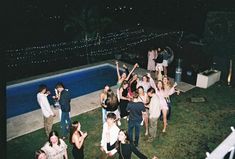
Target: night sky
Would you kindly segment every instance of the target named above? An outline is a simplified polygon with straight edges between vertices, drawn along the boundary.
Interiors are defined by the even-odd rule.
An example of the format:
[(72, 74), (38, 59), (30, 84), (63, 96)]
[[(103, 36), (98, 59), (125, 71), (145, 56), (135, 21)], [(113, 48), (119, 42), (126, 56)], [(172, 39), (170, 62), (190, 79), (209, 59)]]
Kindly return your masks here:
[(54, 42), (69, 41), (73, 40), (71, 35), (65, 33), (64, 28), (66, 21), (74, 12), (78, 15), (84, 6), (95, 7), (101, 17), (103, 16), (111, 18), (114, 24), (108, 29), (106, 31), (112, 31), (116, 29), (132, 27), (137, 25), (144, 27), (156, 28), (170, 30), (182, 30), (191, 32), (201, 36), (204, 30), (204, 24), (206, 17), (208, 11), (217, 10), (234, 11), (234, 8), (232, 4), (232, 0), (224, 2), (213, 0), (149, 0), (145, 1), (135, 0), (90, 0), (86, 1), (76, 0), (15, 0), (9, 7), (5, 16), (7, 24), (7, 36), (6, 43), (8, 47), (18, 47), (29, 46), (37, 44), (44, 44)]

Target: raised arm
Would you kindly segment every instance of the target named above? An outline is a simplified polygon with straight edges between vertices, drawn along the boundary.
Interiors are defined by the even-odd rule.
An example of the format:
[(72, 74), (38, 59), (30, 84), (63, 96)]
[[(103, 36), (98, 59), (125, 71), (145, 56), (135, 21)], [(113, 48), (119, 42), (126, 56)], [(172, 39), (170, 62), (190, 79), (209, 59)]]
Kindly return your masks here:
[(101, 93), (100, 96), (100, 105), (104, 108), (106, 108), (107, 107), (104, 102), (105, 95), (103, 94), (105, 93)]
[(119, 72), (119, 68), (118, 61), (116, 61), (116, 68), (118, 79), (118, 81), (121, 77)]
[(153, 79), (150, 74), (151, 73), (147, 73), (147, 75), (149, 78), (150, 86), (153, 87), (156, 91), (157, 89), (156, 85)]
[(138, 66), (139, 66), (138, 63), (136, 63), (133, 68), (129, 73), (126, 79), (127, 81), (129, 79), (131, 75)]
[(87, 133), (83, 133), (82, 136), (78, 137), (76, 136), (74, 139), (75, 144), (78, 149), (80, 149), (82, 147), (84, 140), (87, 135)]

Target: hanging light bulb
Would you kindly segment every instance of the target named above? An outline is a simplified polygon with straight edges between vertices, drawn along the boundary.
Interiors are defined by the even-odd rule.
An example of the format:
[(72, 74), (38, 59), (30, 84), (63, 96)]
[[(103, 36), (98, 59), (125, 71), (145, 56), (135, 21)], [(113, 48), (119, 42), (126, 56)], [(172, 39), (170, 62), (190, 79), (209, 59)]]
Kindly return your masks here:
[(229, 70), (228, 79), (227, 77), (228, 86), (232, 85), (231, 84), (232, 72), (232, 60), (230, 58), (230, 63)]

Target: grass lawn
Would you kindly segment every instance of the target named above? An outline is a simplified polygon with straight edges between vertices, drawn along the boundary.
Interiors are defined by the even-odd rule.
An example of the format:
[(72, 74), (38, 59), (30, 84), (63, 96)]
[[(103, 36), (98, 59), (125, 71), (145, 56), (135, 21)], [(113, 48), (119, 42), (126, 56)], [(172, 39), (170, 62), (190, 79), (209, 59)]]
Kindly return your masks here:
[[(161, 159), (205, 159), (207, 150), (209, 153), (226, 138), (231, 132), (230, 126), (235, 126), (235, 89), (217, 83), (217, 84), (207, 89), (195, 88), (185, 93), (181, 93), (180, 96), (174, 95), (172, 97), (173, 104), (172, 113), (172, 118), (169, 122), (166, 134), (161, 133), (163, 123), (160, 121), (158, 125), (157, 139), (151, 143), (146, 142), (146, 139), (144, 135), (144, 127), (141, 128), (140, 146), (140, 150), (150, 157), (157, 155)], [(100, 108), (87, 113), (73, 117), (71, 121), (78, 120), (82, 123), (82, 130), (88, 132), (88, 136), (85, 142), (85, 159), (96, 159), (99, 154), (99, 143), (100, 145), (102, 127), (101, 112)], [(47, 140), (44, 129), (39, 130), (34, 132), (17, 138), (7, 142), (7, 159), (14, 159), (19, 158), (22, 159), (32, 159), (36, 150), (40, 149)], [(200, 103), (192, 103), (188, 100), (192, 97), (206, 97), (206, 102)], [(71, 150), (72, 146), (66, 141), (68, 145), (68, 150), (69, 158), (72, 158)], [(127, 124), (126, 120), (122, 120), (121, 128), (127, 129)], [(59, 123), (54, 125), (54, 129), (59, 131)], [(137, 158), (134, 154), (132, 158)]]

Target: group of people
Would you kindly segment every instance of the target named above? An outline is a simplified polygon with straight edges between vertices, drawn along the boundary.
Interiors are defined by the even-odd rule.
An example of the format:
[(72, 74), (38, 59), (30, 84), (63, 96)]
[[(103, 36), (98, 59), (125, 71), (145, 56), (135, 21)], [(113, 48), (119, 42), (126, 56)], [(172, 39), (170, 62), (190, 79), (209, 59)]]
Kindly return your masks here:
[[(166, 49), (157, 48), (153, 48), (148, 51), (148, 59), (147, 70), (154, 74), (155, 71), (155, 78), (158, 79), (162, 79), (163, 75), (165, 76), (167, 76), (168, 69), (167, 71), (168, 65), (168, 57), (169, 59), (167, 52), (166, 54)], [(163, 74), (162, 73), (163, 71)]]
[[(139, 79), (137, 74), (133, 72), (138, 66), (137, 62), (134, 66), (130, 72), (129, 71), (126, 65), (122, 65), (124, 70), (120, 75), (120, 70), (118, 61), (116, 61), (117, 77), (118, 75), (117, 85), (117, 89), (116, 94), (107, 84), (104, 88), (100, 95), (100, 102), (102, 109), (103, 133), (102, 131), (101, 149), (102, 153), (101, 158), (109, 158), (113, 156), (117, 151), (120, 158), (131, 158), (129, 157), (122, 157), (125, 155), (129, 156), (133, 152), (140, 158), (146, 158), (146, 156), (140, 152), (135, 148), (139, 146), (139, 141), (141, 125), (145, 125), (145, 135), (148, 136), (148, 142), (152, 142), (156, 138), (157, 132), (157, 127), (158, 119), (161, 117), (163, 121), (163, 127), (162, 132), (165, 133), (167, 126), (167, 120), (170, 120), (172, 103), (171, 102), (170, 96), (175, 93), (179, 94), (179, 92), (176, 88), (177, 84), (175, 82), (172, 86), (170, 79), (164, 75), (161, 79), (157, 79), (156, 83), (149, 73), (144, 74), (141, 80)], [(119, 127), (121, 124), (120, 119), (127, 119), (128, 123), (128, 131), (120, 130)], [(121, 138), (124, 134), (125, 138), (122, 142)], [(133, 132), (135, 129), (135, 135), (133, 138)]]
[[(172, 105), (170, 96), (176, 92), (179, 94), (179, 92), (176, 88), (176, 83), (172, 85), (169, 78), (165, 75), (161, 77), (159, 76), (154, 80), (151, 76), (151, 74), (146, 72), (140, 79), (138, 74), (135, 73), (135, 69), (139, 67), (137, 63), (133, 66), (130, 72), (127, 66), (123, 64), (123, 70), (120, 72), (119, 62), (116, 60), (117, 81), (116, 92), (106, 85), (100, 95), (100, 104), (102, 108), (102, 119), (103, 125), (100, 146), (101, 153), (99, 156), (100, 159), (114, 158), (118, 155), (120, 159), (131, 159), (132, 152), (138, 157), (142, 159), (149, 158), (138, 150), (141, 126), (144, 126), (145, 130), (145, 134), (148, 138), (148, 142), (152, 142), (157, 137), (157, 124), (159, 119), (162, 118), (163, 122), (163, 127), (162, 132), (165, 133), (167, 126), (167, 121), (170, 120), (171, 114), (171, 107)], [(37, 159), (68, 159), (67, 146), (65, 140), (69, 138), (69, 142), (73, 146), (72, 153), (74, 159), (84, 159), (84, 142), (88, 134), (81, 131), (81, 125), (77, 120), (71, 123), (70, 112), (71, 107), (70, 105), (71, 99), (69, 91), (60, 81), (55, 87), (55, 94), (52, 98), (58, 103), (61, 131), (62, 137), (59, 137), (58, 132), (52, 129), (53, 125), (53, 118), (56, 116), (52, 109), (47, 97), (51, 94), (46, 85), (43, 84), (38, 87), (37, 100), (41, 108), (44, 120), (45, 132), (49, 140), (35, 153)], [(121, 119), (126, 119), (128, 122), (128, 130), (120, 129), (121, 123)], [(155, 155), (153, 159), (157, 158)]]
[(75, 159), (83, 159), (84, 157), (83, 147), (83, 143), (88, 133), (81, 131), (81, 124), (77, 121), (71, 122), (70, 116), (71, 104), (70, 106), (71, 99), (70, 94), (68, 89), (66, 89), (63, 83), (60, 82), (55, 85), (55, 95), (51, 97), (53, 97), (59, 110), (60, 123), (62, 135), (60, 138), (58, 132), (52, 129), (53, 125), (53, 119), (56, 115), (52, 110), (47, 96), (51, 94), (46, 85), (44, 84), (39, 85), (37, 96), (38, 103), (41, 108), (44, 120), (44, 124), (45, 132), (48, 138), (48, 140), (40, 150), (36, 151), (35, 156), (36, 159), (68, 159), (67, 149), (67, 145), (64, 140), (68, 138), (72, 146), (73, 144), (72, 154)]

